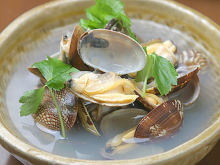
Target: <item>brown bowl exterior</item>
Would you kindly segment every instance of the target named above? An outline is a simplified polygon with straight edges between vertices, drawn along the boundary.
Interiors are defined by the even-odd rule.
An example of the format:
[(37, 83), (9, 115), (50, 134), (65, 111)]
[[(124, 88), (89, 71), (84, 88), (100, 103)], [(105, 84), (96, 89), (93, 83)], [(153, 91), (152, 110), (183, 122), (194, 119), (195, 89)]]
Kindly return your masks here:
[[(84, 15), (84, 9), (92, 5), (95, 1), (83, 0), (69, 0), (67, 1), (54, 1), (33, 9), (24, 14), (11, 23), (0, 35), (0, 73), (1, 77), (0, 82), (0, 142), (2, 146), (25, 163), (38, 164), (85, 164), (102, 165), (121, 164), (131, 165), (135, 164), (139, 165), (148, 164), (158, 164), (162, 165), (169, 164), (174, 164), (185, 165), (194, 164), (203, 158), (213, 147), (217, 142), (220, 136), (220, 120), (219, 116), (220, 108), (216, 109), (218, 112), (213, 123), (199, 135), (183, 144), (167, 152), (160, 154), (136, 159), (128, 160), (100, 161), (93, 161), (62, 157), (40, 150), (26, 143), (19, 137), (19, 133), (10, 125), (6, 104), (5, 106), (5, 92), (13, 67), (19, 59), (19, 55), (13, 56), (9, 53), (13, 50), (20, 52), (25, 51), (25, 39), (32, 37), (31, 38), (33, 42), (49, 34), (50, 29), (51, 29), (76, 22)], [(218, 63), (220, 63), (220, 56), (216, 56), (220, 53), (220, 28), (213, 22), (199, 13), (176, 2), (163, 0), (125, 0), (126, 10), (130, 17), (151, 20), (171, 26), (188, 33), (199, 42), (214, 55)]]

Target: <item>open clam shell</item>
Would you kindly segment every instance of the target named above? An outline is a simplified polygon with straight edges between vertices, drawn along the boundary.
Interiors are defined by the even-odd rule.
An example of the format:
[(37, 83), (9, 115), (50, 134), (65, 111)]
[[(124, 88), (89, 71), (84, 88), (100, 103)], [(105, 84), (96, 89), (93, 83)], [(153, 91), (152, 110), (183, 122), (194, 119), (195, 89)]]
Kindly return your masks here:
[(91, 113), (91, 117), (92, 117), (94, 121), (99, 122), (100, 122), (103, 117), (112, 112), (120, 109), (124, 109), (129, 108), (129, 105), (121, 107), (122, 106), (117, 107), (107, 106), (100, 105), (98, 104), (94, 104), (97, 105), (97, 108), (92, 111)]
[(208, 65), (208, 60), (203, 53), (196, 50), (187, 50), (182, 52), (178, 54), (177, 55), (177, 60), (179, 65), (191, 66), (195, 65), (199, 65), (201, 70), (204, 70)]
[(84, 63), (80, 57), (77, 50), (78, 44), (78, 42), (81, 36), (83, 35), (84, 31), (81, 27), (81, 26), (77, 24), (74, 28), (69, 49), (68, 58), (70, 64), (76, 68), (83, 71), (88, 70), (90, 69), (84, 64)]
[(185, 106), (189, 106), (195, 102), (199, 96), (200, 92), (200, 82), (198, 76), (199, 75), (195, 75), (191, 81), (182, 89), (172, 94), (168, 95), (168, 99), (176, 99), (180, 100), (184, 107)]
[(146, 60), (146, 56), (145, 52), (140, 44), (138, 44), (135, 40), (130, 37), (119, 32), (103, 29), (96, 29), (88, 32), (88, 34), (83, 36), (79, 42), (78, 51), (84, 63), (94, 68), (104, 72), (114, 72), (120, 75), (136, 72), (144, 68)]
[[(185, 65), (178, 67), (176, 70), (178, 73), (177, 85), (172, 86), (172, 88), (169, 94), (174, 92), (185, 87), (195, 76), (199, 72), (200, 68), (199, 66), (183, 66)], [(156, 86), (152, 87), (146, 89), (146, 93), (151, 93), (157, 95), (161, 94), (160, 93)]]
[(123, 132), (128, 130), (136, 126), (147, 113), (147, 112), (141, 109), (133, 108), (126, 108), (124, 109), (120, 109), (112, 112), (103, 117), (100, 124), (100, 128), (103, 133), (104, 136), (107, 137), (112, 137)]
[(94, 124), (94, 123), (91, 118), (84, 103), (81, 99), (77, 98), (77, 104), (78, 102), (77, 106), (79, 117), (81, 121), (83, 127), (88, 131), (97, 136), (101, 136), (100, 135)]
[(181, 102), (178, 100), (171, 100), (162, 104), (147, 114), (140, 122), (137, 127), (135, 132), (134, 137), (139, 138), (151, 138), (169, 136), (176, 132), (180, 127), (182, 123), (183, 119), (183, 108)]
[(85, 70), (89, 70), (89, 67), (86, 65), (84, 63), (80, 57), (77, 50), (78, 44), (78, 42), (81, 37), (84, 33), (84, 31), (81, 27), (81, 26), (77, 24), (74, 28), (73, 32), (72, 34), (68, 34), (62, 37), (60, 44), (60, 48), (59, 59), (63, 61), (64, 63), (69, 64), (78, 69), (83, 71)]

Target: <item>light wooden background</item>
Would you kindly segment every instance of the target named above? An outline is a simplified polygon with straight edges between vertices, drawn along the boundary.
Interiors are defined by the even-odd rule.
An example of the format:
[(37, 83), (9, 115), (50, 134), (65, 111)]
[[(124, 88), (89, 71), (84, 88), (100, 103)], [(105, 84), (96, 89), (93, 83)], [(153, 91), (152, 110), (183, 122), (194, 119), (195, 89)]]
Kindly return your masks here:
[[(18, 16), (29, 9), (32, 8), (37, 5), (50, 1), (51, 0), (0, 0), (0, 32), (12, 21)], [(214, 20), (214, 21), (220, 25), (220, 0), (176, 0), (195, 9)], [(199, 161), (198, 165), (219, 165), (220, 163), (220, 141), (215, 148), (200, 162)], [(0, 146), (0, 165), (19, 165), (22, 163), (20, 163), (5, 150)]]

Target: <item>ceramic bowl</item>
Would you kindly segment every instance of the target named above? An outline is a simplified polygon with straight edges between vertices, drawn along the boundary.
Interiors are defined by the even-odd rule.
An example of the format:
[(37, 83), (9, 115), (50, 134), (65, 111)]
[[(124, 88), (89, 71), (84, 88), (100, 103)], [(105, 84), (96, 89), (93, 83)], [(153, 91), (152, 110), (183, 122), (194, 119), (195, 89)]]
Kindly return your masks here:
[[(201, 90), (208, 90), (207, 94), (200, 97), (205, 103), (206, 111), (201, 110), (202, 117), (190, 116), (185, 116), (184, 123), (189, 124), (196, 130), (199, 125), (205, 123), (203, 127), (195, 132), (194, 136), (186, 138), (187, 140), (173, 148), (163, 153), (134, 159), (124, 160), (105, 160), (107, 161), (85, 160), (65, 157), (53, 154), (39, 148), (35, 138), (36, 133), (31, 132), (26, 123), (30, 120), (30, 126), (34, 125), (31, 117), (22, 119), (19, 115), (19, 105), (18, 100), (25, 90), (31, 89), (36, 85), (37, 79), (30, 79), (30, 75), (25, 68), (35, 62), (45, 58), (45, 56), (55, 53), (59, 50), (59, 42), (64, 31), (71, 31), (74, 26), (74, 23), (78, 22), (81, 17), (85, 17), (85, 9), (92, 5), (95, 1), (81, 0), (69, 0), (67, 1), (53, 1), (35, 8), (23, 14), (10, 24), (0, 35), (0, 138), (0, 144), (25, 164), (75, 164), (106, 165), (117, 164), (132, 165), (155, 164), (159, 165), (172, 164), (185, 165), (194, 164), (203, 158), (213, 147), (217, 142), (220, 136), (220, 129), (219, 86), (220, 74), (218, 65), (220, 64), (220, 30), (219, 26), (209, 19), (201, 14), (176, 2), (163, 0), (124, 0), (126, 11), (131, 19), (135, 20), (146, 20), (151, 23), (163, 26), (161, 30), (155, 28), (142, 30), (142, 33), (151, 34), (155, 34), (155, 38), (160, 37), (165, 38), (169, 37), (168, 33), (162, 29), (171, 28), (174, 30), (169, 33), (180, 32), (196, 41), (191, 47), (196, 47), (198, 44), (203, 47), (209, 60), (211, 71), (209, 69), (207, 75), (212, 74), (213, 79), (206, 77)], [(184, 45), (185, 37), (181, 38), (175, 39), (175, 35), (172, 39), (176, 40), (179, 45)], [(192, 113), (193, 116), (194, 111), (186, 113)], [(144, 40), (150, 39), (150, 35), (149, 37)]]

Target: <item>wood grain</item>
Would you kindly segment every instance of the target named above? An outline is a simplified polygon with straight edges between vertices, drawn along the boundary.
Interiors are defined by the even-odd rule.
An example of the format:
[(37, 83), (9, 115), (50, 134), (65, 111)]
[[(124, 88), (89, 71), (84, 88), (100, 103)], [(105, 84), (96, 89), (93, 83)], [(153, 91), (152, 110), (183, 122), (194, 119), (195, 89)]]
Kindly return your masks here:
[[(38, 5), (50, 1), (48, 0), (0, 0), (0, 32), (12, 21), (17, 17), (26, 11)], [(205, 15), (209, 17), (217, 23), (220, 24), (220, 0), (177, 0), (177, 1), (189, 6), (199, 11)], [(220, 141), (216, 146), (203, 160), (198, 163), (198, 165), (216, 165), (220, 164)], [(11, 156), (10, 155), (7, 151), (0, 146), (0, 159), (1, 157), (0, 165), (20, 165), (21, 163)]]
[(11, 22), (17, 17), (26, 11), (40, 4), (50, 1), (51, 0), (0, 0), (0, 32)]

